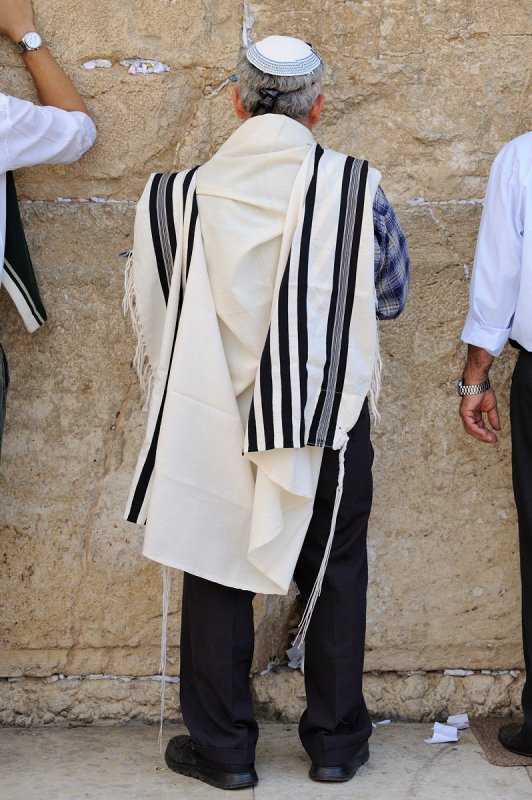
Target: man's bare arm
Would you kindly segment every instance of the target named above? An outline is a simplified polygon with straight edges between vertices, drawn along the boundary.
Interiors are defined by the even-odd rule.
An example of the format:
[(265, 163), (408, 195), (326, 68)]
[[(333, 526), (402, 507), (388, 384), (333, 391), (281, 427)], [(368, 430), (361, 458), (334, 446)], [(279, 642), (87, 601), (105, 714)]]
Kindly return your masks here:
[[(501, 429), (495, 393), (491, 388), (481, 394), (475, 395), (467, 395), (462, 398), (459, 411), (466, 432), (478, 440), (488, 443), (493, 443), (497, 441), (497, 435), (486, 426), (483, 415), (487, 414), (487, 419), (492, 428), (497, 431)], [(468, 345), (468, 353), (463, 375), (463, 381), (465, 385), (475, 385), (480, 384), (487, 380), (489, 375), (489, 370), (493, 361), (493, 356), (487, 351), (482, 348), (472, 345)]]
[[(44, 44), (39, 50), (27, 52), (21, 55), (33, 80), (40, 100), (42, 104), (53, 106), (68, 111), (79, 111), (89, 114), (88, 109), (76, 88), (48, 50)], [(8, 37), (14, 43), (19, 42), (26, 33), (35, 29), (31, 0), (0, 0), (0, 33)]]

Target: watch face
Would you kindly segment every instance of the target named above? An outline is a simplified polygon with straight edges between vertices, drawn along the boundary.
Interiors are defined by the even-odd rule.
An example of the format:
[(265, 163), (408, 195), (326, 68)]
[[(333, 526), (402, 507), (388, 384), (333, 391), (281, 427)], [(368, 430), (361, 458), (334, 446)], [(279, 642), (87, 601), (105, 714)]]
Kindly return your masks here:
[(41, 36), (36, 32), (29, 32), (24, 36), (22, 41), (25, 43), (28, 48), (33, 49), (37, 49), (41, 46), (42, 42)]

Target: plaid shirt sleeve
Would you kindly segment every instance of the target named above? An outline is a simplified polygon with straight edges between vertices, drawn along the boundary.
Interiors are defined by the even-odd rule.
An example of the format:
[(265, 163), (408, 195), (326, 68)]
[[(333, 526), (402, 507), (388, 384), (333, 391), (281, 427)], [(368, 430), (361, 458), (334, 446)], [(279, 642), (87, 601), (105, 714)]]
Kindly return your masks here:
[(382, 319), (394, 319), (399, 315), (405, 306), (409, 283), (409, 269), (410, 261), (406, 239), (393, 209), (380, 186), (377, 190), (373, 206), (375, 257), (374, 265), (377, 302), (377, 318)]

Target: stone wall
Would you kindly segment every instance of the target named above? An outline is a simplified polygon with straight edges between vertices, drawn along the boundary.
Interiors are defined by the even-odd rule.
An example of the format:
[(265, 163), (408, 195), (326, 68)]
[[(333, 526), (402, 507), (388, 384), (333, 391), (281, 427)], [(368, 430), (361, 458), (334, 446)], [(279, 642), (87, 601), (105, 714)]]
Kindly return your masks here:
[[(124, 262), (118, 255), (130, 248), (135, 202), (150, 171), (187, 167), (207, 159), (236, 127), (228, 87), (211, 94), (233, 71), (242, 31), (241, 1), (168, 0), (35, 0), (38, 27), (85, 97), (100, 131), (96, 145), (77, 165), (22, 170), (17, 177), (26, 229), (50, 319), (44, 329), (30, 337), (4, 292), (0, 300), (0, 333), (10, 360), (12, 379), (1, 466), (0, 720), (9, 723), (155, 718), (159, 650), (161, 585), (158, 568), (140, 556), (142, 530), (122, 522), (122, 512), (145, 423), (136, 376), (130, 365), (135, 342), (121, 309)], [(366, 686), (373, 713), (419, 719), (446, 711), (509, 712), (519, 701), (521, 657), (516, 523), (511, 491), (507, 395), (514, 355), (506, 351), (492, 371), (500, 399), (503, 428), (498, 445), (489, 448), (464, 437), (457, 414), (456, 384), (465, 354), (460, 340), (481, 205), (490, 165), (501, 144), (530, 128), (530, 23), (527, 0), (345, 0), (298, 0), (251, 4), (253, 40), (277, 31), (298, 35), (312, 42), (328, 63), (327, 105), (315, 134), (322, 144), (368, 158), (383, 173), (383, 186), (394, 203), (409, 238), (412, 258), (412, 290), (407, 310), (400, 320), (380, 326), (385, 373), (381, 423), (375, 431), (375, 498), (369, 542), (370, 568)], [(256, 674), (282, 655), (299, 609), (293, 598), (258, 598)], [(301, 676), (282, 667), (254, 680), (257, 703), (263, 713), (293, 718), (303, 703)], [(33, 99), (32, 86), (18, 57), (4, 41), (0, 45), (0, 86), (6, 92)], [(119, 60), (134, 56), (157, 58), (172, 68), (164, 75), (129, 75)], [(179, 577), (175, 575), (170, 620), (170, 674), (178, 674)], [(92, 58), (110, 58), (113, 68), (85, 71), (80, 64)], [(444, 669), (472, 670), (464, 676), (445, 676)], [(63, 202), (57, 198), (95, 198), (92, 202)], [(179, 713), (172, 696), (168, 715)]]

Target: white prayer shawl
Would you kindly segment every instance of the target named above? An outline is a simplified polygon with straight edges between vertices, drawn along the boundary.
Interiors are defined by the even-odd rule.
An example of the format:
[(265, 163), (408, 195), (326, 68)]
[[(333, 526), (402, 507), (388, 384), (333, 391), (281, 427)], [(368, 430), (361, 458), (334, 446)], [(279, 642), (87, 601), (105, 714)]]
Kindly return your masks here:
[[(222, 584), (263, 593), (286, 594), (311, 516), (323, 447), (342, 448), (370, 389), (377, 357), (373, 245), (372, 194), (367, 183), (367, 163), (319, 147), (307, 138), (307, 152), (293, 181), (276, 268), (272, 268), (271, 299), (265, 345), (251, 355), (247, 366), (257, 377), (250, 387), (240, 380), (228, 342), (245, 342), (247, 331), (233, 318), (230, 332), (221, 312), (222, 298), (215, 286), (219, 276), (212, 248), (204, 245), (196, 189), (218, 156), (197, 172), (152, 176), (138, 204), (133, 255), (127, 278), (127, 293), (139, 342), (135, 362), (150, 398), (146, 437), (140, 454), (126, 512), (127, 520), (146, 524), (144, 554), (151, 559)], [(221, 157), (235, 146), (243, 156), (261, 131), (279, 125), (279, 118), (271, 115), (246, 122), (219, 152)], [(230, 261), (233, 237), (246, 237), (245, 214), (239, 213), (233, 230), (227, 214), (224, 219), (228, 252), (218, 262)], [(253, 126), (252, 138), (243, 128)]]

